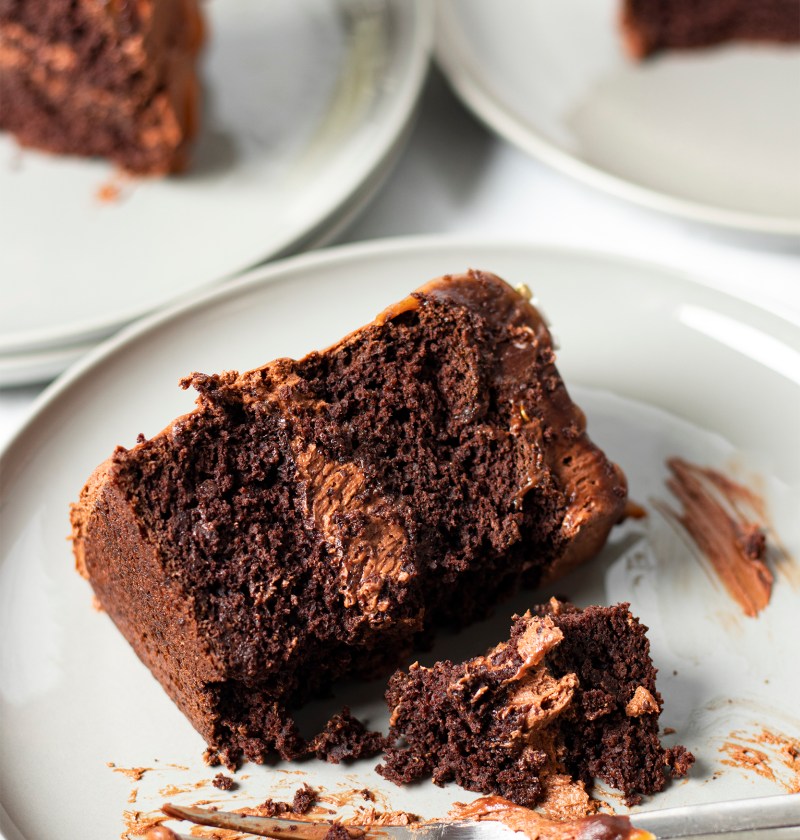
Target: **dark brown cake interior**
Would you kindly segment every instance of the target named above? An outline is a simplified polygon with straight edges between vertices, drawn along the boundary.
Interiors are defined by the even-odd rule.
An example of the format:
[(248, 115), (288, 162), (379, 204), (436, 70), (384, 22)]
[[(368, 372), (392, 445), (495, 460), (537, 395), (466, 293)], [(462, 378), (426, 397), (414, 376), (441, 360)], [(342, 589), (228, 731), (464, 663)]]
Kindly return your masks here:
[[(660, 745), (658, 720), (663, 701), (656, 687), (656, 670), (651, 659), (646, 627), (630, 614), (627, 603), (610, 608), (593, 606), (580, 611), (562, 607), (552, 618), (563, 633), (563, 640), (547, 656), (548, 665), (554, 676), (576, 673), (580, 686), (578, 691), (579, 707), (560, 733), (565, 747), (564, 763), (571, 775), (589, 784), (594, 776), (624, 792), (632, 803), (642, 794), (650, 794), (661, 790), (670, 776), (684, 776), (694, 759), (682, 746), (666, 749)], [(640, 687), (655, 699), (659, 712), (631, 714), (629, 704)], [(552, 614), (548, 608), (541, 614)]]
[[(527, 484), (527, 469), (508, 430), (512, 399), (491, 377), (494, 337), (487, 326), (460, 309), (443, 318), (434, 301), (428, 307), (406, 313), (380, 328), (380, 353), (369, 332), (334, 358), (313, 354), (301, 363), (287, 361), (258, 384), (293, 405), (291, 420), (270, 401), (253, 400), (228, 377), (195, 377), (190, 381), (200, 391), (203, 411), (191, 416), (168, 436), (116, 455), (120, 482), (128, 486), (140, 517), (160, 540), (159, 547), (171, 570), (193, 594), (196, 612), (231, 680), (221, 696), (240, 708), (255, 683), (275, 696), (294, 700), (316, 692), (335, 673), (374, 671), (403, 653), (390, 645), (366, 651), (351, 647), (374, 621), (408, 645), (409, 629), (420, 631), (434, 618), (471, 622), (517, 583), (523, 567), (545, 568), (557, 547), (562, 494), (552, 481), (530, 489), (510, 511), (506, 501)], [(400, 513), (415, 552), (404, 551), (400, 564), (409, 577), (404, 584), (388, 574), (379, 585), (386, 607), (368, 621), (361, 612), (342, 610), (339, 578), (327, 561), (328, 548), (304, 518), (306, 486), (296, 481), (293, 442), (299, 435), (331, 463), (358, 463), (370, 486), (378, 487)], [(342, 540), (357, 537), (371, 526), (362, 512), (335, 513)], [(429, 605), (423, 615), (422, 587)], [(296, 667), (285, 668), (289, 655)]]
[(328, 691), (334, 678), (387, 673), (435, 623), (463, 624), (482, 616), (525, 577), (534, 582), (596, 553), (622, 512), (626, 491), (624, 477), (586, 437), (584, 417), (571, 401), (556, 370), (548, 332), (534, 308), (497, 277), (476, 273), (439, 279), (326, 351), (299, 360), (281, 359), (245, 374), (195, 375), (183, 383), (199, 390), (198, 408), (151, 439), (118, 451), (96, 471), (73, 510), (76, 557), (102, 603), (134, 648), (208, 741), (227, 756), (263, 760), (276, 748), (287, 759), (310, 752), (345, 757), (377, 746), (375, 738), (347, 716), (331, 721), (325, 734), (308, 743), (301, 738), (287, 710)]
[(430, 775), (437, 784), (453, 781), (470, 790), (499, 795), (526, 807), (538, 806), (574, 780), (590, 785), (594, 776), (621, 790), (631, 805), (645, 795), (661, 790), (670, 776), (684, 775), (693, 760), (683, 747), (665, 749), (660, 744), (658, 726), (661, 698), (657, 690), (644, 627), (631, 615), (626, 604), (582, 610), (554, 601), (538, 610), (538, 616), (516, 617), (509, 642), (498, 646), (484, 656), (463, 663), (439, 662), (429, 669), (414, 666), (407, 672), (399, 671), (392, 677), (386, 697), (392, 713), (389, 750), (379, 772), (399, 785)]
[(800, 9), (796, 0), (707, 0), (701, 3), (694, 0), (624, 0), (622, 16), (623, 29), (629, 51), (636, 57), (643, 57), (663, 49), (681, 49), (711, 46), (730, 41), (795, 42), (800, 40)]

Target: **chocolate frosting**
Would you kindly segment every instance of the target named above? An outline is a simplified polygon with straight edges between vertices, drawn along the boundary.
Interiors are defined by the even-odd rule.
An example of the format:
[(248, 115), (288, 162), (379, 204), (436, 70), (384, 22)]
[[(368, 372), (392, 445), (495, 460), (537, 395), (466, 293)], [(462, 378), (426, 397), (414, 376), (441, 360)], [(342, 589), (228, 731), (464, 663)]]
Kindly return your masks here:
[(719, 580), (746, 616), (754, 617), (769, 604), (774, 577), (766, 562), (766, 541), (760, 526), (751, 520), (745, 508), (754, 508), (752, 492), (715, 470), (698, 466), (680, 458), (673, 458), (667, 461), (671, 474), (666, 484), (682, 505), (682, 511), (678, 513), (665, 505), (658, 506), (666, 516), (683, 527), (706, 559)]
[[(545, 466), (559, 480), (569, 501), (569, 508), (560, 527), (566, 549), (553, 563), (546, 575), (547, 582), (564, 575), (598, 552), (606, 541), (609, 529), (624, 516), (627, 485), (624, 475), (586, 436), (586, 419), (581, 409), (572, 402), (556, 370), (551, 336), (544, 318), (525, 296), (492, 274), (471, 269), (467, 274), (445, 275), (422, 286), (412, 295), (383, 311), (375, 321), (380, 324), (425, 304), (426, 299), (451, 301), (479, 312), (492, 321), (504, 325), (508, 337), (503, 345), (495, 374), (498, 380), (512, 385), (524, 382), (526, 372), (532, 369), (541, 355), (549, 359), (552, 390), (540, 407), (541, 420), (520, 401), (512, 432), (532, 442), (527, 481), (518, 489), (518, 501), (539, 481)], [(547, 447), (542, 444), (543, 427), (549, 429)]]

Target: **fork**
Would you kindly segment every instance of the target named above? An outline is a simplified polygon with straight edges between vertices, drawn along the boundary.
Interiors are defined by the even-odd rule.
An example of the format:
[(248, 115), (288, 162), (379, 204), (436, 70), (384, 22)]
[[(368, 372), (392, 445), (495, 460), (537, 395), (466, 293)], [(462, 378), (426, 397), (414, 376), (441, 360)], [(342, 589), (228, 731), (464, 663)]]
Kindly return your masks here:
[[(753, 840), (767, 837), (771, 840), (793, 840), (800, 837), (800, 793), (688, 806), (636, 813), (630, 816), (632, 827), (638, 830), (638, 839), (673, 840), (679, 838), (716, 838), (727, 834), (731, 840)], [(261, 817), (168, 804), (161, 809), (168, 816), (212, 827), (230, 829), (280, 840), (323, 840), (333, 823), (326, 821), (296, 821)], [(478, 840), (511, 840), (515, 832), (500, 822), (491, 820), (477, 821), (462, 820), (450, 822), (434, 822), (400, 826), (343, 825), (353, 840)], [(575, 833), (571, 840), (591, 839), (603, 835)]]

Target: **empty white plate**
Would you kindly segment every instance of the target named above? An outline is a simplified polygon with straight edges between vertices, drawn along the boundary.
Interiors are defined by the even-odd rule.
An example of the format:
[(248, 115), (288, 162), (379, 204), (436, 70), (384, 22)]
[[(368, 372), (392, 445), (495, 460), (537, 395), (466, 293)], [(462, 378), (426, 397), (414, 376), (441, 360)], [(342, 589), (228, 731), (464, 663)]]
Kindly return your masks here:
[[(590, 434), (627, 473), (632, 498), (647, 507), (650, 516), (618, 527), (600, 557), (556, 586), (580, 604), (628, 601), (647, 626), (665, 705), (662, 723), (677, 730), (665, 742), (685, 744), (698, 756), (692, 775), (644, 805), (656, 807), (783, 792), (789, 773), (773, 754), (775, 780), (726, 764), (725, 746), (768, 730), (797, 737), (800, 672), (796, 666), (797, 564), (781, 567), (768, 608), (749, 620), (705, 572), (688, 546), (650, 502), (668, 501), (665, 458), (675, 455), (714, 466), (761, 492), (768, 503), (771, 541), (779, 537), (790, 556), (800, 558), (800, 523), (796, 516), (800, 478), (800, 327), (679, 274), (650, 265), (591, 253), (472, 241), (417, 239), (379, 242), (304, 255), (260, 270), (188, 305), (132, 326), (70, 371), (41, 397), (35, 414), (0, 457), (0, 831), (11, 840), (107, 840), (121, 834), (126, 819), (143, 823), (168, 798), (186, 805), (201, 799), (232, 808), (289, 796), (303, 780), (332, 794), (368, 788), (378, 793), (377, 808), (405, 809), (427, 817), (443, 816), (453, 801), (473, 798), (462, 789), (422, 783), (400, 790), (375, 774), (376, 759), (339, 767), (317, 762), (242, 767), (235, 792), (217, 791), (208, 781), (216, 773), (201, 762), (204, 745), (104, 614), (93, 610), (90, 586), (76, 574), (69, 543), (68, 508), (93, 468), (119, 444), (132, 446), (139, 431), (150, 436), (192, 406), (193, 396), (177, 388), (178, 378), (194, 370), (246, 369), (277, 357), (325, 347), (431, 277), (473, 266), (491, 270), (534, 289), (560, 340), (559, 367), (576, 400), (587, 411)], [(478, 654), (507, 635), (511, 616), (554, 592), (523, 593), (498, 607), (494, 617), (456, 636), (444, 633), (423, 660)], [(337, 699), (314, 705), (303, 714), (306, 722), (349, 702), (355, 713), (384, 729), (383, 680), (342, 688)]]
[[(144, 313), (234, 275), (259, 262), (318, 240), (324, 231), (339, 224), (338, 213), (353, 213), (348, 203), (357, 194), (365, 198), (394, 155), (409, 126), (427, 70), (432, 29), (431, 9), (421, 0), (212, 0), (203, 4), (208, 18), (208, 41), (202, 64), (205, 98), (202, 128), (188, 174), (162, 179), (125, 179), (104, 161), (53, 156), (19, 148), (10, 136), (0, 136), (0, 289), (0, 354), (7, 369), (16, 354), (36, 354), (98, 339)], [(100, 198), (104, 192), (119, 193), (111, 201)]]
[(664, 53), (638, 64), (624, 53), (618, 26), (619, 0), (440, 0), (437, 55), (457, 93), (490, 126), (518, 147), (567, 173), (630, 201), (687, 218), (762, 233), (800, 235), (800, 48), (794, 46), (738, 44), (693, 51)]

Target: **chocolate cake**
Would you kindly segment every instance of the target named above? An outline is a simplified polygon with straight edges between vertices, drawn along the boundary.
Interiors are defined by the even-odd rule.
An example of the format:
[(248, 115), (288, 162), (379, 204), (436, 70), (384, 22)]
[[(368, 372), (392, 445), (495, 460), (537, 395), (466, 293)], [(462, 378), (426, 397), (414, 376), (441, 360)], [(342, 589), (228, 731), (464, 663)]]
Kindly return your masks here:
[(555, 600), (514, 620), (509, 641), (498, 645), (483, 656), (459, 663), (440, 661), (428, 669), (417, 664), (392, 676), (386, 696), (391, 712), (390, 742), (380, 774), (401, 785), (430, 775), (437, 784), (453, 781), (470, 790), (499, 795), (525, 807), (569, 808), (569, 816), (579, 815), (589, 808), (585, 788), (595, 776), (623, 792), (629, 805), (663, 788), (670, 776), (684, 776), (694, 759), (683, 747), (663, 748), (660, 743), (658, 723), (662, 702), (655, 683), (656, 671), (650, 659), (646, 629), (630, 613), (627, 604), (581, 609)]
[(57, 153), (106, 157), (130, 173), (161, 174), (182, 170), (187, 163), (190, 143), (198, 128), (200, 93), (194, 65), (204, 34), (197, 0), (0, 0), (0, 130), (11, 131), (22, 145)]
[(473, 272), (434, 280), (328, 349), (297, 360), (280, 359), (247, 373), (195, 374), (182, 382), (199, 390), (197, 409), (130, 449), (120, 448), (93, 473), (72, 511), (75, 557), (102, 605), (146, 665), (211, 746), (232, 762), (240, 755), (261, 762), (275, 749), (287, 759), (311, 752), (351, 757), (378, 744), (346, 714), (333, 720), (323, 735), (306, 742), (286, 710), (326, 690), (335, 678), (389, 673), (422, 635), (440, 623), (462, 624), (476, 619), (521, 583), (547, 580), (594, 556), (623, 512), (627, 490), (623, 475), (587, 437), (584, 414), (572, 403), (555, 366), (550, 334), (542, 317), (525, 298), (492, 274)]
[(800, 9), (797, 0), (709, 0), (700, 3), (695, 0), (623, 0), (622, 15), (622, 27), (627, 49), (635, 58), (642, 58), (664, 49), (681, 49), (707, 47), (730, 41), (781, 42), (788, 43), (800, 41)]

